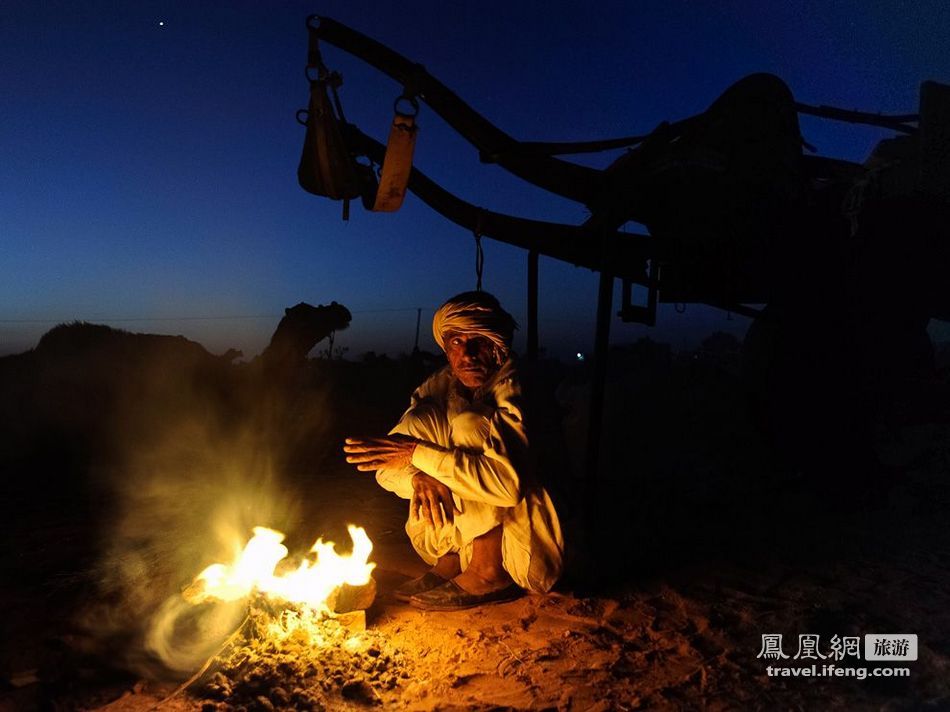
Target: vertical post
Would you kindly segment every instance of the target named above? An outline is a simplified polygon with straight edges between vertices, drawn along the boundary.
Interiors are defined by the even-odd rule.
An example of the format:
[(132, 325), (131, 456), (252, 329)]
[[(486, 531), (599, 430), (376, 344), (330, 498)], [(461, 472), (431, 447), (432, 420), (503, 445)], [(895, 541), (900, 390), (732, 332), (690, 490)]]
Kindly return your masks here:
[(417, 307), (417, 316), (413, 354), (419, 354), (419, 341), (420, 331), (421, 313), (422, 309)]
[(655, 326), (656, 322), (656, 318), (658, 295), (659, 289), (658, 285), (659, 275), (659, 263), (656, 257), (654, 256), (650, 258), (650, 264), (648, 276), (649, 285), (648, 292), (648, 302), (647, 306), (649, 318), (648, 323), (649, 326)]
[(601, 271), (599, 281), (593, 371), (592, 376), (586, 459), (585, 463), (586, 487), (585, 515), (587, 535), (596, 551), (596, 536), (598, 521), (598, 490), (597, 483), (603, 419), (604, 399), (607, 369), (607, 359), (609, 347), (609, 335), (612, 306), (613, 276), (605, 271)]
[(532, 361), (536, 361), (538, 357), (538, 349), (539, 345), (538, 332), (538, 268), (539, 254), (537, 250), (530, 250), (528, 254), (528, 291), (527, 308), (528, 314), (527, 337), (527, 358)]

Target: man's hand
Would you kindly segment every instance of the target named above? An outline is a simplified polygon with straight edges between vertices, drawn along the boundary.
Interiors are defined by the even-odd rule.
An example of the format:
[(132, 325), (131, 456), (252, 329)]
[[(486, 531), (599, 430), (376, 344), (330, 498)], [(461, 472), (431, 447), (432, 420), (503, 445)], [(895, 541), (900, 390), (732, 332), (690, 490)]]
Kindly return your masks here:
[(418, 441), (414, 439), (402, 436), (394, 437), (360, 438), (345, 438), (344, 449), (347, 462), (356, 465), (359, 471), (373, 471), (383, 468), (401, 469), (411, 465), (412, 454)]
[(427, 525), (437, 529), (454, 520), (454, 514), (459, 511), (456, 507), (450, 489), (434, 478), (420, 471), (412, 477), (413, 494), (411, 506), (412, 517), (416, 519), (422, 518)]

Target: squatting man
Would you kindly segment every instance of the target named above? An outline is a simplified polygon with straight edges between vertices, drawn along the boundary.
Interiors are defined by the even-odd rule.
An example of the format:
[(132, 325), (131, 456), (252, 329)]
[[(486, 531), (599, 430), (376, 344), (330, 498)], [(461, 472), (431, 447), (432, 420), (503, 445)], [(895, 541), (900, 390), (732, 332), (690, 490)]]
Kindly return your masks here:
[(548, 592), (562, 571), (563, 542), (559, 521), (549, 495), (537, 481), (523, 415), (523, 396), (511, 345), (516, 323), (493, 296), (484, 292), (466, 292), (450, 299), (433, 316), (433, 336), (446, 355), (448, 364), (425, 381), (411, 396), (410, 406), (387, 437), (345, 439), (346, 460), (362, 471), (375, 471), (378, 484), (411, 502), (406, 531), (418, 555), (433, 568), (419, 578), (410, 580), (395, 590), (395, 597), (425, 610), (452, 610), (511, 600), (525, 591)]

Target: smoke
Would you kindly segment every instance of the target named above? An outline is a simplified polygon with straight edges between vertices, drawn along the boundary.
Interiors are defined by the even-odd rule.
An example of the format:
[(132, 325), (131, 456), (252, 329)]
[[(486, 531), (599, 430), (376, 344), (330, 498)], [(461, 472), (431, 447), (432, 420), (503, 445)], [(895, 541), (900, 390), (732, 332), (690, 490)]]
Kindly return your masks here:
[(211, 562), (229, 560), (246, 541), (254, 525), (264, 524), (285, 530), (295, 527), (297, 507), (291, 491), (275, 474), (263, 445), (251, 434), (222, 433), (204, 421), (186, 420), (166, 429), (153, 443), (134, 449), (135, 456), (113, 473), (114, 508), (110, 526), (104, 527), (99, 577), (102, 599), (83, 613), (83, 628), (101, 641), (123, 641), (119, 651), (128, 666), (140, 673), (159, 677), (166, 671), (185, 672), (195, 669), (236, 626), (242, 614), (241, 605), (193, 606), (183, 601), (180, 591)]
[(132, 369), (121, 389), (123, 397), (114, 410), (112, 460), (116, 465), (103, 469), (101, 487), (108, 495), (103, 505), (102, 559), (97, 571), (101, 597), (82, 612), (78, 623), (98, 648), (137, 673), (150, 677), (179, 677), (198, 668), (239, 624), (244, 612), (242, 603), (190, 605), (183, 600), (180, 592), (210, 563), (232, 560), (258, 525), (292, 532), (301, 521), (300, 490), (284, 477), (283, 422), (294, 416), (292, 407), (305, 410), (310, 436), (320, 438), (324, 399), (316, 388), (290, 399), (278, 388), (262, 383), (259, 369), (220, 361), (211, 368), (196, 369), (189, 361), (165, 358), (151, 359), (145, 367)]
[[(241, 601), (208, 603), (197, 606), (187, 603), (179, 596), (172, 595), (167, 598), (153, 615), (145, 635), (145, 651), (159, 661), (171, 671), (183, 673), (192, 672), (217, 651), (222, 643), (240, 624), (245, 614), (245, 603)], [(152, 667), (144, 667), (147, 671), (152, 672)]]

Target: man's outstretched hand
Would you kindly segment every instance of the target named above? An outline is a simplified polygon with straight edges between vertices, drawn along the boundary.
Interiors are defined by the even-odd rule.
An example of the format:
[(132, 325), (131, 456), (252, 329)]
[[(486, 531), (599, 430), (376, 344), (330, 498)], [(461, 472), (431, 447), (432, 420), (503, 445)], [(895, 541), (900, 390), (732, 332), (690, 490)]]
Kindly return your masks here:
[(412, 517), (416, 519), (422, 518), (427, 525), (437, 529), (454, 520), (454, 515), (458, 510), (455, 505), (451, 490), (446, 486), (434, 478), (422, 472), (418, 472), (412, 477), (413, 494), (411, 508)]
[[(355, 465), (359, 471), (373, 471), (383, 468), (399, 469), (411, 466), (412, 453), (418, 441), (404, 436), (367, 438), (353, 437), (345, 439), (344, 450), (347, 462)], [(434, 478), (417, 470), (412, 479), (413, 492), (411, 511), (413, 518), (422, 519), (430, 526), (440, 529), (446, 522), (452, 522), (457, 511), (450, 489)]]
[(411, 465), (412, 454), (418, 441), (414, 439), (405, 437), (388, 437), (360, 438), (354, 437), (345, 439), (344, 450), (347, 462), (356, 465), (359, 471), (373, 471), (383, 468), (400, 469)]

